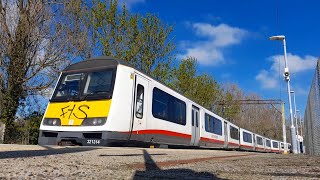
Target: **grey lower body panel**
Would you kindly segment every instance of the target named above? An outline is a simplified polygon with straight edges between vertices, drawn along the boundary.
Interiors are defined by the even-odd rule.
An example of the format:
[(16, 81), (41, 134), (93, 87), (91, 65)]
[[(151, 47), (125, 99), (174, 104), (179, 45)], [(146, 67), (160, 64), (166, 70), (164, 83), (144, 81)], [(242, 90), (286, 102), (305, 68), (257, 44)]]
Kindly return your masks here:
[(40, 131), (38, 142), (39, 145), (63, 145), (65, 142), (68, 146), (68, 143), (77, 145), (88, 146), (107, 146), (111, 143), (119, 141), (126, 141), (129, 135), (125, 133), (115, 132), (104, 131), (100, 132), (77, 132), (45, 131)]
[(199, 141), (199, 146), (201, 147), (216, 148), (221, 148), (221, 149), (225, 148), (225, 145), (220, 143), (216, 143), (205, 141)]
[(190, 139), (176, 137), (163, 135), (159, 134), (139, 134), (110, 131), (91, 132), (76, 132), (54, 131), (46, 131), (42, 130), (39, 135), (38, 144), (41, 145), (65, 145), (62, 143), (68, 143), (77, 145), (88, 146), (109, 146), (113, 144), (119, 145), (119, 144), (136, 144), (140, 145), (163, 144), (176, 145), (189, 146), (190, 142)]
[(227, 148), (230, 149), (239, 149), (239, 146), (234, 145), (230, 145), (230, 143)]

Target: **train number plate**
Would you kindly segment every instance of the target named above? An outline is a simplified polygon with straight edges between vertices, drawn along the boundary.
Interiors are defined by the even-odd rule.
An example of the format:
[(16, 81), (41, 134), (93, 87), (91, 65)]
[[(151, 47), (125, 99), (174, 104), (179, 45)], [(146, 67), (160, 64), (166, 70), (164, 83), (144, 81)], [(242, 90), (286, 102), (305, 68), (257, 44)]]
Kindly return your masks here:
[(97, 145), (100, 144), (100, 140), (95, 140), (97, 139), (89, 140), (91, 139), (87, 140), (87, 144)]

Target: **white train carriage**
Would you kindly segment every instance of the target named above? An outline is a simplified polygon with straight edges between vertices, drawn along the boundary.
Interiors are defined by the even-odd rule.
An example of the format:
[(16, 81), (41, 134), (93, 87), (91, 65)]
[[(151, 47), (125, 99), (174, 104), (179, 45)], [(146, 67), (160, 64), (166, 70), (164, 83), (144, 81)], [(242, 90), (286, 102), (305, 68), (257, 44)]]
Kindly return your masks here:
[(267, 152), (271, 152), (271, 140), (269, 138), (265, 138), (265, 151)]
[(279, 141), (273, 140), (271, 140), (271, 152), (278, 153), (280, 153), (280, 145)]
[(258, 151), (264, 152), (265, 151), (264, 138), (263, 136), (256, 134), (254, 134), (255, 142), (255, 150)]
[(222, 148), (226, 148), (227, 146), (227, 132), (228, 134), (227, 127), (227, 122), (222, 119), (222, 118), (207, 110), (204, 110), (202, 116), (203, 117), (204, 117), (202, 126), (201, 127), (201, 134), (200, 141), (199, 145), (202, 146), (209, 147)]
[(240, 149), (245, 150), (254, 150), (254, 142), (253, 133), (247, 130), (240, 128)]
[(132, 67), (123, 61), (108, 57), (101, 57), (80, 62), (69, 66), (61, 73), (60, 77), (49, 103), (40, 127), (39, 144), (43, 145), (54, 144), (58, 144), (63, 142), (82, 145), (107, 145), (114, 142), (126, 142), (130, 141), (143, 142), (157, 144), (169, 144), (191, 146), (220, 147), (225, 147), (225, 134), (228, 134), (224, 127), (228, 123), (221, 118), (190, 100)]

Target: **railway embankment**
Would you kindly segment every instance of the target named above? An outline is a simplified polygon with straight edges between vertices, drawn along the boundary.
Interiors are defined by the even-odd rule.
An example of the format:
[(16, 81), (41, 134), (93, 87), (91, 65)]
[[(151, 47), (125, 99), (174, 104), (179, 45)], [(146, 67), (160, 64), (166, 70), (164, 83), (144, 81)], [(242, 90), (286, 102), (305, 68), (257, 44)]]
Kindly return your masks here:
[(260, 179), (320, 179), (320, 157), (312, 157), (305, 155), (287, 155), (268, 153), (262, 153), (231, 151), (192, 149), (163, 149), (116, 147), (68, 147), (46, 146), (6, 145), (0, 145), (0, 179)]

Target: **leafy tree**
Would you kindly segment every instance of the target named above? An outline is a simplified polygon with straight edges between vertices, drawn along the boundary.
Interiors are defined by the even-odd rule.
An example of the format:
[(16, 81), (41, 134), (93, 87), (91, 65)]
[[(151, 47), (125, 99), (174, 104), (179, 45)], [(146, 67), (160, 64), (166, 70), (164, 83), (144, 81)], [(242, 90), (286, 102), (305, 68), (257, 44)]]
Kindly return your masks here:
[(170, 84), (171, 88), (172, 87), (201, 105), (211, 110), (217, 100), (221, 96), (221, 91), (219, 86), (212, 76), (205, 74), (200, 75), (196, 75), (197, 73), (196, 67), (197, 61), (194, 57), (189, 57), (182, 60), (178, 67), (174, 69), (173, 74), (173, 79)]
[(43, 114), (38, 112), (34, 112), (28, 116), (25, 120), (26, 121), (25, 130), (27, 133), (28, 140), (28, 144), (38, 144), (39, 130), (41, 122), (43, 115)]
[(188, 97), (192, 97), (194, 90), (195, 79), (197, 70), (196, 69), (197, 63), (196, 59), (192, 57), (188, 57), (188, 58), (182, 60), (179, 65), (178, 67), (173, 69), (173, 77), (174, 77), (169, 84), (169, 86), (170, 86)]
[[(173, 29), (172, 27), (162, 22), (157, 16), (150, 14), (143, 15), (132, 13), (127, 10), (124, 4), (120, 10), (117, 0), (103, 1), (98, 0), (84, 1), (77, 1), (73, 0), (64, 5), (67, 10), (67, 17), (71, 19), (77, 19), (71, 24), (65, 21), (60, 23), (72, 32), (80, 30), (85, 33), (80, 33), (84, 40), (79, 43), (79, 41), (74, 42), (75, 48), (83, 52), (83, 56), (98, 55), (102, 55), (111, 56), (125, 60), (129, 62), (136, 67), (151, 75), (158, 80), (166, 83), (170, 78), (171, 63), (174, 58), (173, 53), (175, 47), (170, 35)], [(77, 43), (82, 45), (78, 47)], [(84, 48), (88, 46), (92, 48)], [(76, 30), (74, 27), (78, 27)]]

